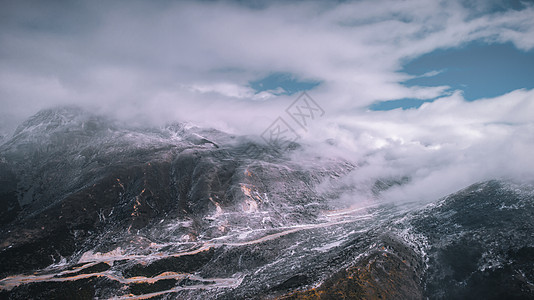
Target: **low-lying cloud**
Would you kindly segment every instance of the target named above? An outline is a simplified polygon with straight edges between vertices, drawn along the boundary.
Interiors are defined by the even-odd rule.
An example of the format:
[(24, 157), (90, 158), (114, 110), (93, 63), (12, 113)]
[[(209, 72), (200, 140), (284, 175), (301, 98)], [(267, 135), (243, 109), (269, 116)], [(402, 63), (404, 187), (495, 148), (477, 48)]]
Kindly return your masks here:
[[(435, 200), (475, 182), (492, 179), (499, 179), (519, 181), (532, 181), (534, 177), (534, 162), (530, 156), (534, 149), (534, 90), (518, 90), (499, 97), (467, 103), (459, 92), (431, 103), (426, 103), (419, 109), (389, 111), (366, 114), (338, 116), (335, 122), (325, 123), (315, 122), (312, 131), (321, 134), (304, 136), (305, 142), (312, 146), (306, 152), (310, 155), (324, 153), (357, 162), (359, 166), (343, 181), (342, 185), (355, 187), (361, 190), (370, 190), (377, 180), (398, 180), (409, 179), (408, 182), (390, 189), (382, 194), (383, 198), (393, 201), (421, 202)], [(321, 143), (318, 136), (330, 138), (331, 143)], [(303, 155), (299, 153), (295, 159)], [(346, 197), (352, 197), (349, 193)]]

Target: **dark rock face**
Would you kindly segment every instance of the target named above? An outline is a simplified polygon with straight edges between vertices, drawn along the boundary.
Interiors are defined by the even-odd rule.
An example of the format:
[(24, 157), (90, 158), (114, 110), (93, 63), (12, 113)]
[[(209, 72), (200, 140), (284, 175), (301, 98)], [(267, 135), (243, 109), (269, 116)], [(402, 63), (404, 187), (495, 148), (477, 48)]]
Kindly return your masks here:
[(460, 192), (450, 196), (437, 205), (416, 215), (411, 222), (414, 231), (425, 236), (428, 244), (427, 254), (428, 260), (428, 269), (425, 282), (427, 294), (432, 298), (459, 299), (479, 298), (488, 299), (522, 299), (534, 297), (534, 210), (534, 195), (530, 186), (509, 185), (496, 181), (490, 181), (474, 185)]
[(18, 201), (17, 188), (16, 190), (17, 182), (17, 177), (8, 164), (4, 162), (0, 162), (0, 199), (3, 199), (0, 203), (0, 227), (11, 222), (16, 218), (21, 209)]
[(325, 280), (319, 287), (303, 291), (298, 291), (282, 297), (282, 299), (424, 299), (421, 280), (424, 269), (423, 262), (418, 254), (396, 238), (389, 236), (382, 236), (379, 243), (361, 259), (349, 267), (344, 268)]
[[(450, 196), (434, 206), (406, 213), (376, 200), (369, 206), (340, 207), (336, 200), (336, 185), (324, 193), (324, 183), (337, 180), (355, 168), (350, 162), (324, 158), (294, 163), (287, 155), (299, 150), (299, 145), (283, 151), (214, 130), (179, 124), (157, 129), (131, 128), (75, 108), (62, 108), (40, 112), (20, 126), (13, 137), (0, 145), (0, 297), (11, 299), (49, 299), (134, 298), (174, 299), (193, 298), (244, 299), (249, 298), (328, 299), (388, 298), (397, 299), (496, 297), (533, 297), (533, 191), (524, 186), (495, 182), (482, 183)], [(388, 186), (376, 186), (372, 193), (377, 194)], [(262, 151), (259, 157), (250, 151), (251, 146)], [(402, 184), (408, 180), (400, 178), (390, 184)]]

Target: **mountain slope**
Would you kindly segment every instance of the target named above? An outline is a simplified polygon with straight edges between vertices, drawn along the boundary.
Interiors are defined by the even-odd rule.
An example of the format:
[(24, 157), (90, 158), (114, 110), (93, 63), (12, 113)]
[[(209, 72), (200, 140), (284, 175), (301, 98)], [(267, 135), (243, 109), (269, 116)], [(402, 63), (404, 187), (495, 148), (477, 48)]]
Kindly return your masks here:
[[(69, 107), (42, 111), (22, 124), (0, 148), (0, 296), (12, 299), (43, 298), (153, 298), (158, 299), (205, 298), (234, 299), (279, 297), (290, 299), (368, 298), (409, 299), (532, 297), (534, 277), (533, 237), (534, 195), (532, 186), (496, 181), (478, 183), (426, 207), (416, 207), (407, 212), (390, 203), (380, 203), (380, 184), (370, 193), (378, 198), (344, 207), (336, 201), (341, 192), (335, 181), (358, 169), (352, 162), (333, 158), (315, 158), (309, 161), (292, 161), (289, 154), (300, 149), (299, 145), (286, 149), (274, 149), (248, 138), (179, 123), (160, 128), (134, 128), (76, 108)], [(403, 185), (404, 178), (394, 183)]]

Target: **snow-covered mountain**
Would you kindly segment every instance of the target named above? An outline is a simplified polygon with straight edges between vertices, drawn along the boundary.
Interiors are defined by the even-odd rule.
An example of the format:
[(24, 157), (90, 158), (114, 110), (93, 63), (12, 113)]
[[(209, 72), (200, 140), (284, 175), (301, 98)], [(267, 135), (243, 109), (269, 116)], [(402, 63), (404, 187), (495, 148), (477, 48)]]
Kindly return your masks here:
[[(407, 211), (374, 198), (363, 205), (342, 206), (336, 199), (342, 185), (336, 181), (357, 169), (354, 162), (331, 158), (317, 158), (308, 162), (290, 160), (290, 154), (301, 149), (298, 145), (285, 149), (274, 149), (249, 137), (236, 136), (179, 122), (162, 128), (131, 127), (74, 107), (64, 107), (41, 111), (18, 127), (15, 133), (0, 146), (0, 296), (13, 299), (42, 298), (150, 298), (160, 299), (209, 298), (232, 299), (281, 297), (286, 298), (461, 298), (482, 295), (487, 298), (511, 295), (518, 298), (534, 296), (532, 220), (534, 216), (534, 193), (531, 186), (494, 181), (476, 184), (431, 205)], [(498, 286), (493, 283), (507, 277), (507, 286)], [(376, 195), (388, 186), (377, 185)]]

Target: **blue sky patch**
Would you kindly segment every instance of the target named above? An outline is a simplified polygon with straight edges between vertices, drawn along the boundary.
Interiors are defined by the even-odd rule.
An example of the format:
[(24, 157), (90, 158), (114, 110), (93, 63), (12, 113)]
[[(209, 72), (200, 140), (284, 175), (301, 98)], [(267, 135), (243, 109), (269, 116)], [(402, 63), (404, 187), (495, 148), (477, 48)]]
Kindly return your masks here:
[(369, 109), (373, 111), (384, 111), (391, 110), (399, 108), (405, 109), (418, 108), (425, 102), (431, 102), (436, 99), (427, 100), (417, 99), (406, 98), (402, 99), (376, 102), (370, 105)]
[(320, 84), (318, 81), (302, 80), (299, 79), (295, 76), (289, 73), (281, 73), (273, 73), (261, 79), (254, 81), (249, 82), (251, 88), (252, 88), (258, 93), (265, 91), (279, 91), (275, 94), (284, 95), (291, 95), (303, 91), (311, 90), (312, 89)]
[[(534, 51), (525, 52), (517, 49), (511, 44), (494, 44), (490, 45), (479, 43), (472, 43), (464, 47), (444, 50), (438, 50), (422, 56), (407, 63), (401, 71), (418, 77), (402, 82), (407, 86), (438, 86), (445, 85), (450, 86), (452, 90), (463, 90), (466, 101), (473, 101), (478, 99), (495, 97), (521, 88), (534, 89)], [(368, 108), (372, 110), (388, 110), (398, 108), (411, 108), (418, 107), (429, 100), (405, 99), (394, 100), (375, 103)], [(433, 71), (437, 71), (435, 76), (420, 76)]]

